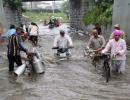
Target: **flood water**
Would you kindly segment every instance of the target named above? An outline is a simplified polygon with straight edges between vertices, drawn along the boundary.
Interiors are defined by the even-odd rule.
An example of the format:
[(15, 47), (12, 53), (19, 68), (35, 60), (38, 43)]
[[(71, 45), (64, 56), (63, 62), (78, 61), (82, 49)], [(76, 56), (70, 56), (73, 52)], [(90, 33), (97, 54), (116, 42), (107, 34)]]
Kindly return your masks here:
[[(72, 58), (70, 60), (66, 60), (60, 61), (54, 58), (54, 51), (50, 48), (52, 48), (53, 40), (55, 36), (60, 28), (56, 28), (52, 30), (49, 30), (47, 26), (45, 28), (41, 25), (39, 26), (40, 30), (40, 35), (42, 35), (39, 40), (39, 43), (42, 47), (38, 49), (41, 51), (44, 56), (45, 66), (46, 64), (46, 69), (45, 74), (37, 75), (32, 76), (24, 75), (19, 76), (17, 80), (14, 80), (8, 73), (8, 63), (6, 55), (6, 51), (4, 45), (0, 50), (2, 56), (2, 61), (0, 64), (0, 100), (130, 100), (130, 68), (129, 66), (130, 56), (128, 56), (127, 55), (126, 73), (123, 75), (112, 75), (110, 80), (109, 83), (106, 83), (104, 78), (102, 74), (101, 65), (99, 68), (95, 68), (95, 67), (91, 65), (91, 63), (84, 58), (83, 53), (83, 47), (88, 40), (78, 39), (74, 40), (74, 47), (75, 48), (71, 49), (72, 54)], [(63, 25), (62, 28), (67, 26), (68, 25)], [(26, 43), (27, 48), (28, 47), (28, 43)], [(129, 55), (129, 51), (128, 54)]]

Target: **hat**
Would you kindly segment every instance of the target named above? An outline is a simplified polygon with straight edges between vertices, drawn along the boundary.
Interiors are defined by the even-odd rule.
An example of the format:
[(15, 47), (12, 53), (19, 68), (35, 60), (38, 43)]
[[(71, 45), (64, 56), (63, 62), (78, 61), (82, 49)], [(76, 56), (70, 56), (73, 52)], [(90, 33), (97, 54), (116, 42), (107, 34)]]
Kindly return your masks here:
[(116, 30), (113, 32), (114, 36), (121, 36), (122, 35), (122, 31), (118, 30)]

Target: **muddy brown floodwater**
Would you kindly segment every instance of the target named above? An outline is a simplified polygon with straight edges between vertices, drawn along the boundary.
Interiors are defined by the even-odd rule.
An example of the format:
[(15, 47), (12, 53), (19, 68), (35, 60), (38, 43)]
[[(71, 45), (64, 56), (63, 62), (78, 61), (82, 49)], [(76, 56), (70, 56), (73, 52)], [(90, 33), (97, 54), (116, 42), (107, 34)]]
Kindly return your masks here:
[[(37, 75), (29, 77), (30, 76), (25, 75), (21, 75), (17, 80), (13, 80), (13, 79), (8, 73), (8, 63), (6, 55), (5, 47), (1, 45), (0, 51), (3, 59), (0, 63), (0, 100), (130, 100), (130, 68), (129, 66), (130, 56), (127, 56), (126, 73), (123, 75), (112, 75), (109, 83), (105, 83), (105, 79), (102, 75), (102, 71), (101, 68), (94, 68), (91, 64), (91, 63), (86, 61), (86, 60), (83, 56), (83, 46), (85, 45), (85, 41), (87, 41), (88, 40), (83, 41), (83, 39), (78, 39), (74, 40), (74, 46), (76, 47), (71, 50), (72, 54), (72, 58), (69, 60), (57, 61), (59, 60), (55, 59), (53, 55), (54, 51), (51, 49), (54, 37), (54, 36), (48, 34), (44, 34), (46, 35), (40, 37), (39, 43), (42, 47), (38, 49), (43, 53), (46, 67), (46, 71), (45, 74)], [(44, 33), (44, 28), (43, 31), (40, 31)]]

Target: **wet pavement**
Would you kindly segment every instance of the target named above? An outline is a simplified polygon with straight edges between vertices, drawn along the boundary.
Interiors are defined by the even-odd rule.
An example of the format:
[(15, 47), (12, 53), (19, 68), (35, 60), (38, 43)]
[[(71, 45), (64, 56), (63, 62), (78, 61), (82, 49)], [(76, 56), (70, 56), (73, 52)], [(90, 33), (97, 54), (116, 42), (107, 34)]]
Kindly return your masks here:
[[(0, 72), (0, 100), (130, 100), (130, 69), (129, 64), (130, 56), (127, 57), (126, 73), (123, 75), (112, 75), (109, 83), (105, 83), (105, 79), (102, 75), (102, 71), (101, 68), (94, 68), (88, 60), (87, 62), (85, 57), (84, 59), (83, 52), (83, 47), (85, 44), (86, 40), (84, 41), (81, 39), (74, 40), (74, 44), (75, 48), (71, 50), (72, 54), (72, 58), (70, 60), (66, 60), (60, 61), (54, 58), (54, 52), (52, 49), (51, 50), (54, 37), (55, 37), (52, 30), (48, 30), (47, 27), (40, 26), (40, 34), (42, 35), (40, 38), (39, 43), (42, 47), (38, 49), (43, 53), (44, 57), (46, 68), (45, 74), (37, 75), (31, 77), (27, 75), (21, 75), (17, 80), (13, 80), (13, 79), (8, 73), (8, 64), (7, 59), (5, 55), (5, 51), (3, 52), (2, 52), (6, 47), (2, 47), (1, 51), (3, 56), (4, 56), (0, 65), (1, 65)], [(57, 33), (58, 35), (58, 29), (53, 29), (55, 30), (55, 34)], [(49, 32), (52, 32), (52, 33), (49, 34)]]

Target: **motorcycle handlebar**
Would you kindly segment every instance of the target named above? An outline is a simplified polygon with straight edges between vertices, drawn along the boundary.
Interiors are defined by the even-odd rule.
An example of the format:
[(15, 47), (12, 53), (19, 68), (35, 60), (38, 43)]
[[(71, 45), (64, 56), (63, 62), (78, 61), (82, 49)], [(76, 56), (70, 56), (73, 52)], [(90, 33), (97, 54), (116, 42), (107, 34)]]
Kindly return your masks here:
[[(51, 49), (61, 49), (58, 47), (54, 47)], [(70, 49), (75, 47), (69, 47), (66, 49)]]

